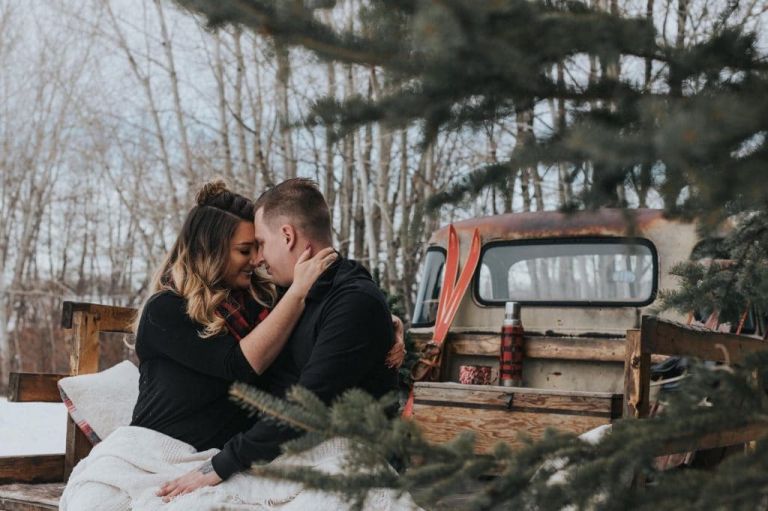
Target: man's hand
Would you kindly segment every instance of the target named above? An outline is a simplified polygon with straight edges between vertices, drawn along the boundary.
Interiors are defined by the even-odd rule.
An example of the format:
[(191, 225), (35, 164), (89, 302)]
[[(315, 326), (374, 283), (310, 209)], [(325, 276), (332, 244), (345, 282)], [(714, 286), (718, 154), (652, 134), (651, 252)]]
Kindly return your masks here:
[(211, 460), (209, 460), (196, 469), (172, 481), (165, 483), (156, 493), (156, 495), (162, 497), (165, 502), (168, 502), (176, 496), (188, 493), (205, 486), (213, 486), (219, 484), (222, 480), (215, 472), (212, 465)]

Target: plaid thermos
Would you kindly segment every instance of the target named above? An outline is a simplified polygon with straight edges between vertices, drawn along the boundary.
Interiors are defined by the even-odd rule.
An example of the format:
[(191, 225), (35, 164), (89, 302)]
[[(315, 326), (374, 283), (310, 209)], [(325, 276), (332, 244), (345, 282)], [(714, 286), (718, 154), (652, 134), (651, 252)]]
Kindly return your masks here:
[(501, 332), (499, 379), (501, 385), (511, 387), (517, 387), (522, 386), (523, 382), (522, 377), (522, 370), (524, 351), (524, 331), (520, 316), (520, 304), (516, 302), (507, 302), (505, 306), (505, 316)]

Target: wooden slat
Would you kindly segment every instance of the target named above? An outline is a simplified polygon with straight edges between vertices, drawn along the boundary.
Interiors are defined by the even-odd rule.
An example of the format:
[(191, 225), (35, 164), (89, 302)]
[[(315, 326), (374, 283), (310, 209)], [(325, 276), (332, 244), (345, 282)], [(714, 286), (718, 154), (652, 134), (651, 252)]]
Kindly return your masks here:
[(657, 455), (661, 455), (670, 454), (722, 447), (747, 443), (768, 436), (768, 423), (760, 423), (756, 424), (750, 424), (740, 427), (703, 435), (684, 435), (677, 439), (672, 440), (660, 445), (658, 450)]
[[(538, 337), (526, 336), (525, 353), (526, 358), (547, 359), (582, 360), (606, 362), (622, 362), (624, 358), (624, 339), (607, 339), (576, 337)], [(500, 343), (500, 335), (476, 335), (460, 334), (448, 338), (448, 349), (450, 353), (460, 355), (498, 356)]]
[(0, 485), (0, 510), (5, 511), (44, 511), (57, 510), (60, 498), (63, 492), (64, 487), (64, 483), (49, 483), (47, 484), (18, 484)]
[(61, 398), (57, 385), (58, 380), (68, 375), (56, 374), (18, 373), (12, 372), (9, 378), (8, 401), (13, 402), (60, 402)]
[(133, 308), (67, 301), (63, 303), (62, 316), (62, 327), (66, 329), (74, 328), (74, 317), (76, 312), (81, 312), (92, 315), (99, 323), (99, 329), (103, 332), (132, 333), (131, 325), (135, 317), (137, 310)]
[(717, 332), (700, 328), (688, 326), (644, 315), (642, 323), (643, 352), (676, 356), (692, 356), (705, 360), (721, 362), (739, 363), (750, 354), (761, 351), (768, 350), (768, 342), (762, 340), (739, 335)]
[(489, 386), (450, 384), (418, 384), (414, 388), (415, 404), (445, 407), (449, 406), (468, 409), (498, 409), (504, 411), (525, 411), (533, 413), (557, 413), (569, 415), (584, 415), (611, 418), (613, 413), (613, 399), (618, 396), (608, 393), (581, 393), (558, 391), (542, 392), (536, 389), (516, 388)]
[(536, 439), (541, 438), (548, 427), (577, 434), (583, 433), (603, 424), (609, 423), (610, 419), (588, 416), (579, 416), (550, 413), (535, 413), (495, 410), (466, 409), (455, 407), (445, 407), (425, 406), (415, 403), (413, 417), (427, 439), (434, 442), (443, 442), (451, 440), (461, 431), (474, 431), (478, 452), (485, 452), (491, 449), (496, 442), (501, 441), (509, 443), (513, 448), (522, 446), (520, 434)]
[(64, 480), (68, 479), (75, 465), (90, 453), (92, 446), (88, 439), (77, 426), (70, 416), (67, 416), (66, 439), (66, 449), (64, 457), (63, 472)]
[(29, 483), (56, 482), (63, 481), (64, 475), (64, 455), (52, 455), (18, 456), (10, 457), (0, 457), (0, 483)]
[(609, 399), (617, 394), (608, 392), (590, 391), (584, 391), (522, 387), (509, 387), (494, 385), (468, 385), (452, 382), (416, 382), (414, 388), (421, 389), (434, 389), (431, 391), (437, 391), (442, 390), (446, 392), (462, 391), (485, 392), (519, 393), (534, 394), (553, 396), (571, 396), (592, 397), (604, 399)]
[(635, 329), (627, 331), (627, 340), (625, 357), (624, 384), (624, 417), (645, 417), (649, 416), (650, 405), (649, 401), (651, 354), (643, 353), (641, 331)]
[(73, 329), (74, 333), (73, 344), (70, 361), (70, 370), (73, 375), (86, 374), (94, 373), (98, 372), (99, 352), (99, 327), (98, 322), (94, 315), (81, 311), (75, 311), (73, 318)]

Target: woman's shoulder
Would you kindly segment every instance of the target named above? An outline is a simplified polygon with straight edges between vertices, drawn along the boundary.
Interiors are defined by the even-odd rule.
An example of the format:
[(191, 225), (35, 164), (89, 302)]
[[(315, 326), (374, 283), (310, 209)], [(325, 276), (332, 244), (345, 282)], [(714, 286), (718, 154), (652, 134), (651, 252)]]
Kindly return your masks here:
[(161, 318), (172, 319), (180, 319), (179, 316), (186, 316), (186, 300), (181, 296), (172, 291), (166, 290), (153, 294), (147, 301), (144, 307), (143, 315), (151, 317), (154, 323)]
[(150, 296), (145, 305), (147, 307), (177, 306), (185, 303), (184, 298), (175, 292), (168, 290), (162, 290)]

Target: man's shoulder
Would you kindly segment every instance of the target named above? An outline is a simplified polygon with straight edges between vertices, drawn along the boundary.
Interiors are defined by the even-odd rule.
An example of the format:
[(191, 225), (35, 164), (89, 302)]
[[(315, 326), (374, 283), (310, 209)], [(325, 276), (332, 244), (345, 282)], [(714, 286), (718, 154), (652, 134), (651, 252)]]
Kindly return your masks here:
[(387, 306), (387, 302), (383, 292), (375, 282), (368, 271), (359, 263), (353, 260), (348, 259), (343, 261), (335, 278), (331, 295), (333, 299), (356, 297), (368, 297)]

